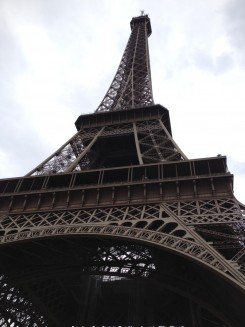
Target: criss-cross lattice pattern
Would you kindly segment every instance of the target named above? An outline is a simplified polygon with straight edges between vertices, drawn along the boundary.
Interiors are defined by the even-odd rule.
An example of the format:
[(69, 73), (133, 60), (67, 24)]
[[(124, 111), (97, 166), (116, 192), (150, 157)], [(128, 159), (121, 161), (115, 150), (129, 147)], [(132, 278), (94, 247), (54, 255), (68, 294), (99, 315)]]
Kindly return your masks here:
[(237, 266), (242, 273), (244, 273), (245, 263), (245, 239), (244, 235), (245, 231), (244, 223), (245, 217), (243, 208), (240, 205), (233, 197), (229, 199), (215, 199), (207, 200), (185, 201), (181, 201), (170, 203), (166, 203), (166, 207), (174, 213), (188, 226), (192, 226), (199, 235), (209, 243), (227, 259), (236, 266)]
[[(146, 248), (136, 244), (127, 245), (121, 244), (119, 245), (115, 243), (113, 246), (108, 246), (104, 245), (99, 247), (79, 249), (77, 254), (81, 261), (82, 265), (77, 264), (76, 270), (82, 275), (87, 275), (100, 276), (105, 281), (113, 280), (116, 276), (118, 279), (128, 277), (148, 277), (154, 272), (155, 268), (152, 258), (151, 252)], [(44, 274), (46, 279), (54, 278), (57, 272), (62, 264), (60, 263), (55, 266), (50, 266), (48, 270), (45, 264), (42, 271), (40, 267), (34, 265), (30, 266), (13, 277), (18, 283), (32, 283), (40, 279), (40, 275)], [(60, 286), (56, 285), (56, 289), (52, 290), (60, 296), (61, 296), (57, 290)], [(49, 304), (54, 308), (54, 302)], [(49, 302), (51, 301), (47, 298), (45, 302)], [(50, 293), (49, 289), (44, 292)], [(68, 241), (72, 244), (72, 239)], [(37, 292), (41, 293), (42, 289)], [(63, 257), (66, 257), (65, 252)], [(44, 295), (38, 294), (42, 297)]]
[[(75, 193), (79, 202), (78, 209), (68, 209), (68, 199), (64, 210), (55, 209), (55, 192), (46, 194), (53, 202), (52, 211), (47, 211), (39, 206), (28, 208), (24, 202), (21, 211), (15, 211), (11, 201), (9, 207), (11, 213), (0, 216), (1, 271), (0, 276), (0, 327), (17, 327), (60, 326), (60, 322), (74, 316), (74, 325), (79, 326), (82, 313), (81, 307), (87, 305), (87, 298), (84, 293), (89, 283), (105, 282), (136, 277), (143, 278), (152, 277), (157, 270), (154, 260), (154, 248), (165, 249), (161, 253), (167, 256), (172, 253), (206, 267), (229, 280), (242, 289), (245, 283), (245, 246), (244, 208), (233, 196), (227, 184), (229, 174), (212, 162), (205, 171), (211, 182), (212, 192), (205, 193), (205, 184), (197, 189), (193, 180), (195, 194), (191, 200), (178, 191), (173, 197), (165, 197), (169, 202), (134, 205), (128, 200), (124, 206), (115, 206), (114, 184), (112, 195), (106, 203), (106, 208), (99, 200), (99, 188), (94, 206), (90, 203), (84, 208), (84, 190)], [(172, 138), (169, 117), (166, 111), (158, 109), (153, 103), (148, 47), (148, 37), (151, 32), (150, 22), (147, 14), (133, 19), (131, 23), (132, 31), (119, 67), (110, 87), (95, 114), (79, 117), (79, 131), (62, 146), (27, 175), (38, 175), (68, 173), (63, 176), (53, 178), (67, 181), (70, 172), (96, 169), (96, 173), (74, 174), (69, 182), (64, 187), (70, 196), (69, 190), (75, 185), (73, 176), (89, 176), (96, 175), (96, 181), (101, 188), (105, 188), (106, 181), (110, 180), (111, 168), (126, 166), (127, 171), (114, 170), (125, 177), (125, 191), (129, 199), (133, 191), (129, 188), (136, 181), (132, 178), (139, 168), (145, 200), (137, 203), (145, 203), (147, 198), (146, 185), (149, 181), (142, 168), (134, 166), (169, 161), (175, 161), (172, 165), (176, 172), (177, 166), (176, 161), (188, 160), (184, 154)], [(190, 163), (188, 167), (198, 181), (202, 178), (195, 167), (202, 171), (202, 165)], [(168, 182), (159, 173), (159, 185), (163, 194), (162, 183)], [(179, 186), (178, 174), (172, 176), (171, 183)], [(190, 175), (183, 175), (182, 188), (191, 184), (186, 182)], [(39, 179), (44, 181), (42, 185), (52, 184), (52, 177)], [(215, 192), (224, 180), (223, 192)], [(15, 192), (19, 192), (21, 183), (19, 181)], [(90, 188), (81, 177), (80, 182)], [(96, 286), (96, 292), (100, 294), (101, 288)], [(44, 187), (40, 192), (47, 192)]]
[(133, 133), (133, 128), (132, 124), (125, 123), (127, 124), (119, 124), (106, 126), (101, 135), (102, 136), (115, 136), (131, 134)]
[(94, 168), (101, 168), (96, 163), (100, 157), (104, 157), (102, 152), (106, 150), (102, 147), (98, 147), (94, 151), (94, 144), (96, 147), (96, 141), (102, 138), (105, 140), (109, 137), (116, 137), (130, 135), (135, 138), (135, 142), (139, 147), (139, 151), (138, 156), (140, 156), (143, 163), (153, 163), (163, 161), (173, 161), (186, 159), (185, 155), (176, 144), (160, 120), (152, 119), (135, 123), (135, 133), (137, 136), (134, 135), (134, 123), (129, 123), (110, 125), (100, 128), (83, 129), (75, 135), (59, 149), (48, 158), (29, 173), (26, 175), (32, 175), (55, 174), (64, 172), (79, 171)]
[(13, 286), (9, 280), (4, 275), (0, 275), (0, 290), (1, 288), (0, 297), (0, 327), (6, 327), (10, 326), (19, 327), (36, 327), (47, 326), (46, 322), (44, 317), (38, 313), (32, 303), (22, 294), (20, 290)]
[(90, 166), (91, 162), (91, 158), (87, 157), (87, 151), (90, 147), (92, 142), (93, 144), (97, 138), (97, 136), (101, 134), (103, 130), (102, 128), (93, 128), (89, 129), (84, 129), (75, 134), (72, 138), (63, 145), (54, 153), (34, 169), (26, 175), (33, 175), (54, 174), (64, 172), (71, 170), (74, 171), (78, 171), (86, 169)]
[[(9, 215), (1, 218), (1, 234), (5, 234), (0, 239), (2, 243), (16, 241), (25, 238), (25, 239), (59, 234), (80, 233), (114, 233), (114, 226), (126, 227), (126, 230), (122, 229), (117, 230), (120, 235), (125, 233), (129, 237), (134, 237), (140, 230), (140, 238), (158, 242), (165, 234), (172, 238), (174, 245), (176, 240), (182, 240), (182, 244), (187, 244), (177, 249), (186, 253), (191, 249), (190, 255), (197, 256), (205, 261), (205, 252), (210, 258), (210, 262), (215, 264), (219, 261), (219, 266), (225, 258), (234, 262), (234, 266), (238, 265), (242, 271), (243, 267), (242, 260), (244, 257), (241, 251), (243, 244), (241, 235), (242, 231), (242, 224), (234, 224), (234, 217), (226, 217), (221, 212), (230, 213), (231, 207), (236, 208), (239, 215), (239, 205), (232, 199), (228, 200), (220, 199), (221, 200), (191, 201), (188, 207), (186, 202), (183, 203), (179, 202), (160, 204), (101, 208), (52, 212), (41, 212), (29, 214)], [(216, 230), (215, 223), (213, 228), (204, 226), (201, 230), (197, 228), (194, 233), (193, 229), (196, 225), (197, 210), (202, 220), (206, 216), (215, 218), (219, 211), (220, 218), (224, 225), (224, 231)], [(228, 245), (227, 236), (233, 241), (232, 251), (226, 252), (219, 244), (225, 236)], [(209, 238), (208, 242), (213, 241), (213, 249), (217, 248), (222, 256), (214, 259), (218, 252), (213, 252), (212, 248), (204, 241), (207, 234)], [(203, 255), (192, 251), (195, 247), (203, 249)], [(240, 219), (244, 218), (240, 209)], [(188, 214), (188, 223), (185, 222)], [(110, 231), (110, 226), (113, 227)]]
[(112, 207), (89, 209), (75, 210), (55, 212), (41, 212), (29, 214), (9, 215), (1, 219), (0, 224), (1, 233), (6, 235), (11, 234), (17, 231), (19, 232), (33, 229), (33, 231), (40, 228), (59, 226), (71, 226), (91, 224), (100, 225), (114, 225), (140, 228), (165, 232), (174, 235), (194, 240), (185, 230), (174, 221), (171, 218), (158, 204), (153, 205), (142, 205), (134, 206)]
[(197, 200), (193, 201), (178, 201), (170, 203), (167, 203), (168, 208), (172, 211), (178, 216), (188, 225), (219, 224), (233, 223), (238, 223), (244, 221), (245, 216), (238, 203), (234, 198), (226, 199)]
[[(19, 286), (12, 288), (8, 286), (9, 282), (4, 275), (4, 284), (2, 288), (2, 296), (8, 297), (1, 307), (1, 327), (14, 326), (25, 326), (30, 327), (45, 326), (81, 326), (81, 322), (84, 318), (84, 309), (96, 292), (98, 301), (102, 298), (103, 290), (107, 286), (111, 289), (110, 284), (116, 286), (116, 290), (120, 289), (120, 285), (125, 287), (125, 283), (117, 283), (133, 279), (131, 287), (136, 284), (139, 280), (144, 283), (152, 279), (156, 273), (168, 278), (170, 270), (161, 268), (159, 252), (141, 245), (127, 242), (116, 242), (106, 239), (102, 240), (70, 238), (56, 239), (46, 239), (33, 241), (32, 247), (27, 245), (19, 248), (19, 253), (10, 245), (8, 254), (15, 258), (21, 268), (18, 272), (13, 268), (11, 279)], [(182, 278), (183, 268), (181, 264), (175, 269), (175, 265), (172, 261), (170, 272), (174, 282), (176, 277)], [(184, 247), (183, 243), (164, 238), (167, 245), (174, 244), (177, 248)], [(168, 257), (167, 255), (161, 260), (165, 268)], [(219, 319), (212, 318), (213, 326), (219, 323)], [(201, 247), (191, 250), (200, 255)], [(35, 311), (37, 306), (44, 316), (41, 316)], [(205, 260), (210, 260), (212, 256), (205, 254)], [(188, 291), (192, 290), (192, 285), (189, 281)], [(91, 290), (90, 295), (86, 296), (86, 290)], [(163, 241), (157, 234), (156, 239)], [(29, 312), (34, 315), (29, 317)], [(23, 304), (17, 307), (17, 303)], [(8, 262), (7, 267), (12, 265)]]
[(166, 132), (161, 124), (159, 120), (150, 120), (142, 122), (136, 124), (137, 129), (138, 133), (138, 139), (140, 147), (142, 158), (143, 163), (149, 163), (163, 161), (167, 160), (172, 161), (177, 160), (181, 160), (185, 159), (185, 157), (181, 150), (177, 147), (171, 136), (166, 134)]
[(153, 104), (153, 99), (151, 81), (150, 67), (148, 47), (148, 31), (150, 22), (148, 16), (146, 15), (134, 20), (132, 27), (132, 31), (118, 69), (114, 78), (104, 98), (96, 111), (100, 112), (104, 111), (125, 110), (134, 107), (145, 106)]
[[(70, 239), (56, 242), (51, 241), (52, 245), (50, 251), (48, 244), (51, 244), (47, 239), (46, 242), (34, 243), (30, 250), (29, 246), (20, 250), (19, 255), (14, 250), (11, 255), (17, 261), (20, 254), (29, 261), (23, 260), (18, 263), (23, 267), (18, 271), (13, 269), (11, 279), (18, 287), (13, 287), (5, 275), (1, 275), (0, 280), (1, 291), (0, 298), (0, 327), (14, 326), (18, 327), (59, 326), (59, 320), (64, 322), (63, 313), (67, 310), (73, 315), (78, 314), (77, 309), (85, 302), (83, 291), (84, 284), (92, 280), (87, 277), (91, 276), (94, 281), (110, 282), (119, 279), (141, 277), (145, 278), (150, 276), (155, 270), (155, 265), (152, 256), (151, 250), (143, 246), (136, 244), (113, 243), (105, 241), (95, 242), (91, 242), (88, 240), (74, 240)], [(67, 288), (65, 280), (73, 275), (74, 283)], [(10, 261), (0, 269), (8, 271), (11, 266)], [(50, 252), (43, 256), (40, 253), (41, 247), (45, 251)], [(36, 311), (36, 307), (39, 307), (46, 319)], [(68, 261), (73, 264), (67, 265)], [(62, 249), (65, 243), (66, 248)], [(76, 247), (76, 253), (73, 252)], [(68, 284), (72, 284), (70, 280)]]

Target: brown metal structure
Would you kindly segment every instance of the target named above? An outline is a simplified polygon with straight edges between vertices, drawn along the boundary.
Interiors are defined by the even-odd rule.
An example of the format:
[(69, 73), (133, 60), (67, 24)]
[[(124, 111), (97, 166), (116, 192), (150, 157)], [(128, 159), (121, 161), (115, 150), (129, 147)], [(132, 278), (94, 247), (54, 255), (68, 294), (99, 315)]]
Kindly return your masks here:
[(168, 110), (160, 105), (155, 105), (153, 101), (148, 46), (148, 38), (151, 33), (150, 19), (146, 14), (132, 19), (130, 37), (117, 72), (109, 89), (95, 113), (81, 116), (76, 121), (77, 133), (54, 153), (24, 177), (0, 180), (0, 326), (42, 326), (61, 327), (103, 325), (131, 325), (198, 326), (207, 327), (222, 326), (239, 327), (244, 325), (245, 254), (244, 243), (244, 206), (236, 200), (233, 194), (233, 175), (227, 170), (226, 156), (189, 160), (173, 140)]

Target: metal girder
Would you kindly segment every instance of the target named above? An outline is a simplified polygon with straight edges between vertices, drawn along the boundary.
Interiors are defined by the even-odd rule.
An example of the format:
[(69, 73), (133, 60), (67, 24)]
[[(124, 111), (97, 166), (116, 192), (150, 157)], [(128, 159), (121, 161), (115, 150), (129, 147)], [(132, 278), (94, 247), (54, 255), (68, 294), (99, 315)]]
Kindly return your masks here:
[(126, 110), (133, 107), (153, 105), (153, 97), (152, 90), (150, 66), (148, 44), (148, 31), (149, 19), (147, 15), (144, 15), (140, 21), (136, 21), (132, 26), (132, 31), (121, 61), (115, 76), (105, 96), (96, 111), (98, 112), (120, 110)]
[(31, 300), (26, 298), (25, 294), (15, 287), (7, 277), (1, 274), (0, 279), (0, 321), (3, 320), (3, 326), (30, 327), (35, 326), (47, 326), (46, 323), (45, 318), (36, 310), (37, 308), (33, 306)]
[[(162, 204), (137, 206), (113, 207), (81, 210), (50, 212), (41, 212), (33, 214), (16, 215), (7, 217), (1, 222), (3, 230), (6, 234), (0, 238), (1, 243), (15, 242), (19, 240), (28, 239), (33, 239), (48, 236), (76, 234), (94, 234), (97, 230), (98, 235), (119, 235), (125, 237), (133, 238), (137, 235), (140, 235), (140, 239), (152, 243), (159, 244), (159, 240), (163, 240), (168, 235), (172, 240), (173, 244), (179, 243), (183, 246), (177, 247), (177, 251), (179, 251), (201, 261), (204, 264), (208, 263), (215, 268), (232, 276), (239, 284), (242, 283), (243, 278), (238, 271), (239, 266), (235, 268), (220, 254), (191, 228), (190, 219), (188, 226), (185, 221), (185, 217), (179, 216), (172, 210), (174, 204), (168, 203)], [(199, 211), (201, 205), (205, 218), (205, 210), (210, 217), (213, 213), (215, 219), (217, 210), (220, 211), (236, 205), (236, 203), (231, 203), (231, 199), (224, 204), (224, 200), (214, 202), (212, 209), (209, 201), (198, 203)], [(233, 235), (237, 230), (231, 229)], [(188, 207), (193, 211), (193, 205)], [(110, 224), (118, 226), (119, 230)], [(196, 219), (195, 213), (191, 218)], [(168, 247), (167, 242), (162, 245)], [(240, 243), (239, 234), (236, 234)], [(197, 210), (197, 201), (196, 206), (195, 210)]]
[[(106, 148), (110, 147), (111, 142), (113, 137), (123, 137), (128, 136), (134, 137), (135, 141), (135, 149), (133, 154), (139, 164), (155, 163), (165, 161), (174, 161), (187, 160), (187, 158), (176, 144), (161, 120), (151, 119), (151, 120), (136, 122), (118, 125), (118, 124), (105, 126), (99, 129), (85, 129), (80, 131), (53, 154), (25, 176), (38, 175), (53, 174), (76, 171), (80, 171), (90, 169), (103, 167), (103, 162), (95, 158), (102, 158), (105, 153)], [(97, 146), (98, 141), (104, 140), (104, 149), (102, 145)], [(127, 164), (130, 165), (130, 158)]]
[[(241, 292), (245, 289), (244, 248), (244, 207), (233, 197), (232, 176), (228, 171), (225, 157), (189, 160), (172, 138), (168, 109), (153, 103), (148, 44), (148, 37), (151, 32), (150, 20), (146, 14), (131, 20), (132, 31), (117, 72), (104, 98), (94, 114), (80, 116), (76, 123), (78, 132), (55, 152), (21, 179), (6, 180), (0, 183), (0, 247), (1, 264), (0, 291), (0, 327), (35, 326), (69, 326), (62, 320), (75, 316), (71, 324), (80, 327), (82, 322), (88, 322), (102, 293), (102, 282), (127, 279), (153, 279), (163, 272), (164, 279), (161, 285), (181, 295), (180, 289), (185, 289), (190, 306), (192, 325), (208, 324), (214, 326), (225, 320), (224, 326), (237, 326), (216, 309), (223, 293), (223, 280), (227, 281), (224, 288), (236, 299), (235, 289)], [(210, 281), (211, 288), (216, 288), (216, 284), (222, 284), (215, 300), (203, 289), (204, 302), (193, 300), (202, 287), (196, 279), (196, 286), (191, 280), (205, 275), (211, 270)], [(131, 301), (129, 315), (136, 314), (129, 324), (136, 323), (141, 314), (138, 305), (140, 299), (138, 285)], [(167, 284), (173, 270), (162, 272), (168, 260), (178, 273), (173, 286)], [(167, 312), (172, 299), (167, 294), (161, 312)], [(158, 248), (164, 258), (164, 265), (160, 257), (155, 262), (152, 254)], [(233, 308), (234, 317), (241, 321), (242, 312)], [(196, 275), (191, 272), (199, 265), (204, 269)], [(94, 238), (96, 242), (80, 242), (84, 238)], [(184, 278), (188, 265), (190, 265), (189, 279)], [(179, 258), (187, 261), (177, 266)], [(100, 240), (111, 240), (109, 246)], [(207, 302), (216, 304), (209, 309)], [(78, 311), (74, 313), (73, 306), (78, 306)], [(127, 245), (118, 243), (123, 239)], [(210, 313), (217, 313), (217, 319)], [(31, 263), (22, 262), (23, 258)], [(102, 312), (109, 315), (103, 308)]]

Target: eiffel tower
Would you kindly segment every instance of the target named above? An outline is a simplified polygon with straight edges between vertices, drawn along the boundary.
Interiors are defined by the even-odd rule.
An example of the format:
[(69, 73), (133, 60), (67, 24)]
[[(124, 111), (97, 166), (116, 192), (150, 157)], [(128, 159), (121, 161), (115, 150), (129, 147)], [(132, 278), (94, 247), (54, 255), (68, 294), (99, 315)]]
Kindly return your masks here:
[(211, 327), (218, 326), (235, 327), (244, 326), (245, 251), (244, 246), (244, 206), (235, 199), (233, 192), (233, 175), (227, 170), (226, 156), (221, 156), (199, 159), (188, 159), (173, 139), (168, 109), (153, 102), (148, 43), (148, 38), (152, 31), (149, 17), (143, 14), (131, 20), (131, 34), (116, 74), (106, 94), (95, 113), (79, 116), (75, 123), (78, 132), (39, 165), (22, 178), (0, 179), (0, 326), (31, 326), (73, 327), (109, 325)]

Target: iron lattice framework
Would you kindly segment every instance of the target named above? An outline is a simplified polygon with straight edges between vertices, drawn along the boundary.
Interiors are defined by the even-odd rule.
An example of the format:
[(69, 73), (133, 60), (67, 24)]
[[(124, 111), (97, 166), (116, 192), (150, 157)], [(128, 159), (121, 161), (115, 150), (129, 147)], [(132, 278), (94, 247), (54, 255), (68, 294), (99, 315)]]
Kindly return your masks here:
[(22, 178), (5, 179), (0, 181), (0, 258), (1, 262), (0, 279), (0, 326), (50, 326), (117, 325), (147, 325), (220, 326), (238, 327), (243, 325), (244, 317), (242, 306), (244, 302), (245, 270), (244, 225), (245, 207), (234, 198), (232, 186), (233, 177), (228, 171), (225, 157), (208, 158), (189, 160), (173, 140), (168, 110), (153, 103), (148, 46), (148, 37), (151, 33), (150, 20), (146, 14), (132, 19), (131, 24), (132, 32), (113, 82), (95, 113), (81, 116), (76, 121), (77, 133), (43, 162)]
[(149, 18), (146, 16), (143, 16), (132, 19), (131, 26), (132, 31), (121, 61), (115, 76), (104, 98), (96, 111), (98, 112), (120, 110), (124, 110), (141, 106), (153, 105), (153, 99), (151, 79), (148, 43), (148, 37), (151, 33), (151, 27)]

